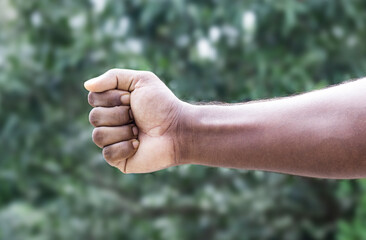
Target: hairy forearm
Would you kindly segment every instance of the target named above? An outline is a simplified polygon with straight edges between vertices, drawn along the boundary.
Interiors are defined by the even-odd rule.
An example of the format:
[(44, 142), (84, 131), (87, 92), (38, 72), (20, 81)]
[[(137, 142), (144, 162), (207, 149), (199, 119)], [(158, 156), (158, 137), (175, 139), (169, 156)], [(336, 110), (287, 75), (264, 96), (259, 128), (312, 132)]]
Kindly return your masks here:
[(366, 79), (362, 79), (329, 88), (295, 96), (266, 101), (237, 104), (227, 106), (211, 105), (196, 106), (187, 104), (184, 108), (183, 121), (179, 128), (178, 149), (178, 158), (181, 163), (185, 163), (248, 169), (253, 169), (316, 177), (335, 178), (353, 178), (366, 177)]

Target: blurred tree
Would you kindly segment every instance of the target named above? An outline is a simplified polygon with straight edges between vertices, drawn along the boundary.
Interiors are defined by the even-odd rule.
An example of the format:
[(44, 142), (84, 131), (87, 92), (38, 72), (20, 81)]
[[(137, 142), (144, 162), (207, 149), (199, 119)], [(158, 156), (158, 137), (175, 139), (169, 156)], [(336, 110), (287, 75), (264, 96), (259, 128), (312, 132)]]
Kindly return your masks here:
[(182, 166), (151, 174), (137, 175), (124, 175), (104, 163), (99, 150), (90, 142), (91, 128), (87, 121), (89, 107), (86, 101), (87, 94), (82, 85), (83, 81), (113, 67), (151, 70), (161, 77), (177, 96), (189, 101), (221, 101), (234, 102), (288, 95), (315, 89), (366, 75), (366, 28), (365, 1), (320, 0), (298, 1), (252, 0), (248, 1), (138, 0), (115, 1), (87, 0), (39, 1), (1, 0), (0, 5), (0, 184), (0, 239), (210, 239), (365, 239), (365, 189), (361, 181), (342, 181), (310, 179), (269, 173), (210, 168), (198, 166)]

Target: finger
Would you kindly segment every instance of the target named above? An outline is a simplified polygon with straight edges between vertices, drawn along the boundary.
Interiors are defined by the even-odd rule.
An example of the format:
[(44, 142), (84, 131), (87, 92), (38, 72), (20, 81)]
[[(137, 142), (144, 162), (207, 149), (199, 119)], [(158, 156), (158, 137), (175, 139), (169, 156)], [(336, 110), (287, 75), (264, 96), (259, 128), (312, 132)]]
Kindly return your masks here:
[(96, 127), (107, 126), (121, 126), (131, 122), (132, 118), (131, 120), (129, 112), (130, 107), (126, 106), (116, 106), (118, 107), (107, 108), (101, 107), (97, 107), (92, 109), (89, 115), (89, 120), (92, 125)]
[(129, 102), (130, 94), (128, 91), (118, 90), (109, 90), (107, 91), (98, 93), (96, 92), (90, 92), (88, 96), (88, 101), (91, 106), (96, 107), (110, 107), (119, 106), (123, 104), (128, 106)]
[(92, 137), (95, 144), (101, 148), (105, 146), (124, 141), (129, 140), (136, 138), (138, 134), (138, 130), (136, 126), (133, 124), (129, 124), (131, 125), (127, 125), (116, 127), (99, 127), (94, 129), (93, 132)]
[(131, 98), (130, 94), (126, 94), (122, 95), (120, 99), (121, 103), (125, 105), (129, 105), (130, 103), (130, 96)]
[(134, 139), (135, 140), (125, 141), (113, 144), (103, 148), (103, 155), (105, 159), (110, 165), (115, 166), (120, 168), (122, 166), (118, 166), (125, 160), (131, 156), (135, 153), (137, 148), (138, 148), (139, 142), (138, 140)]
[(102, 92), (113, 89), (118, 89), (128, 91), (132, 91), (134, 88), (134, 82), (136, 82), (138, 76), (142, 71), (131, 70), (127, 69), (112, 69), (97, 77), (93, 78), (89, 80), (84, 83), (84, 87), (89, 91), (94, 92)]

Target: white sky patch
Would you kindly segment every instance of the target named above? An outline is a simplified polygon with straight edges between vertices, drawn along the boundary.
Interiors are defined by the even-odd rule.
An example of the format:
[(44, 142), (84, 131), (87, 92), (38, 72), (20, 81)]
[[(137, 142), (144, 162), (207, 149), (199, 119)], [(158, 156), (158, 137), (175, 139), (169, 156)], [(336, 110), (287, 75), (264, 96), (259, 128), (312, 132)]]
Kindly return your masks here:
[(254, 12), (252, 11), (245, 11), (242, 16), (242, 25), (244, 32), (244, 40), (247, 44), (248, 43), (252, 42), (255, 32), (256, 26), (256, 16)]
[(234, 27), (230, 25), (224, 25), (222, 29), (223, 33), (228, 37), (232, 38), (236, 38), (240, 35), (239, 34), (238, 30)]
[(15, 8), (11, 5), (9, 0), (1, 0), (0, 3), (0, 20), (11, 21), (16, 20), (16, 19), (18, 16), (18, 14)]
[(91, 0), (92, 6), (93, 4), (93, 9), (95, 13), (99, 13), (103, 12), (103, 11), (105, 8), (107, 1), (108, 0)]
[(127, 50), (132, 53), (138, 54), (142, 53), (143, 49), (143, 45), (141, 40), (133, 38), (126, 40), (126, 45), (125, 45)]
[(86, 23), (86, 16), (83, 14), (79, 14), (74, 16), (69, 19), (69, 24), (71, 28), (76, 29), (80, 29), (84, 27)]
[(176, 41), (177, 45), (180, 47), (186, 47), (189, 43), (190, 39), (189, 39), (188, 35), (182, 35), (178, 37)]
[(103, 60), (107, 58), (107, 54), (106, 51), (102, 50), (97, 50), (94, 52), (92, 52), (91, 57), (94, 61), (99, 61)]
[(5, 52), (4, 48), (0, 47), (0, 66), (4, 66), (5, 60), (5, 56), (6, 50)]
[(122, 17), (118, 22), (116, 28), (116, 34), (114, 35), (121, 37), (121, 36), (125, 36), (126, 35), (129, 28), (130, 22), (129, 18), (127, 17)]
[(216, 59), (217, 54), (216, 50), (208, 40), (204, 38), (201, 38), (197, 43), (197, 49), (199, 57), (200, 57), (203, 59), (207, 59), (212, 60)]
[(105, 35), (116, 37), (122, 37), (126, 35), (128, 31), (130, 24), (130, 20), (126, 17), (124, 17), (117, 21), (111, 18), (110, 18), (104, 22), (106, 23), (103, 26), (102, 30)]
[(209, 31), (209, 37), (212, 42), (216, 42), (220, 39), (221, 35), (221, 31), (220, 28), (216, 26), (212, 26)]
[(332, 31), (333, 35), (339, 39), (344, 37), (345, 36), (345, 32), (343, 28), (339, 26), (334, 26), (332, 29)]
[(348, 47), (352, 48), (356, 46), (358, 44), (358, 40), (356, 36), (354, 35), (350, 35), (347, 39), (346, 43)]
[(115, 33), (115, 24), (113, 23), (115, 23), (110, 17), (107, 21), (106, 19), (105, 25), (104, 23), (102, 30), (103, 29), (104, 34), (111, 36), (113, 36)]
[(227, 39), (227, 43), (231, 46), (234, 46), (237, 42), (237, 41), (239, 34), (238, 30), (234, 27), (230, 25), (225, 25), (222, 27), (222, 31), (223, 35), (225, 35)]
[(250, 11), (245, 11), (242, 16), (242, 26), (245, 31), (250, 32), (254, 30), (256, 26), (256, 16), (254, 12)]
[(31, 22), (33, 26), (38, 27), (42, 24), (43, 20), (43, 19), (40, 13), (38, 12), (33, 12), (31, 15)]

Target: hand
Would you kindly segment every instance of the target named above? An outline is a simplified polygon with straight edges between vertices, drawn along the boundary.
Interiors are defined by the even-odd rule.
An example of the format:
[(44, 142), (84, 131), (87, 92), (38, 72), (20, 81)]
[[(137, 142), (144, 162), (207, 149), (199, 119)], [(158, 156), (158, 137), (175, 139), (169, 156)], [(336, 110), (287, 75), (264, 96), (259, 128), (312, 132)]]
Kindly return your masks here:
[(119, 69), (112, 69), (100, 76), (92, 79), (85, 82), (85, 88), (90, 91), (88, 99), (90, 104), (94, 109), (90, 112), (89, 119), (92, 125), (96, 127), (93, 132), (93, 140), (98, 146), (103, 148), (103, 153), (104, 157), (109, 164), (116, 167), (125, 173), (142, 173), (155, 171), (172, 166), (178, 165), (177, 152), (177, 140), (178, 125), (180, 124), (181, 114), (184, 103), (179, 100), (156, 75), (150, 72)]

